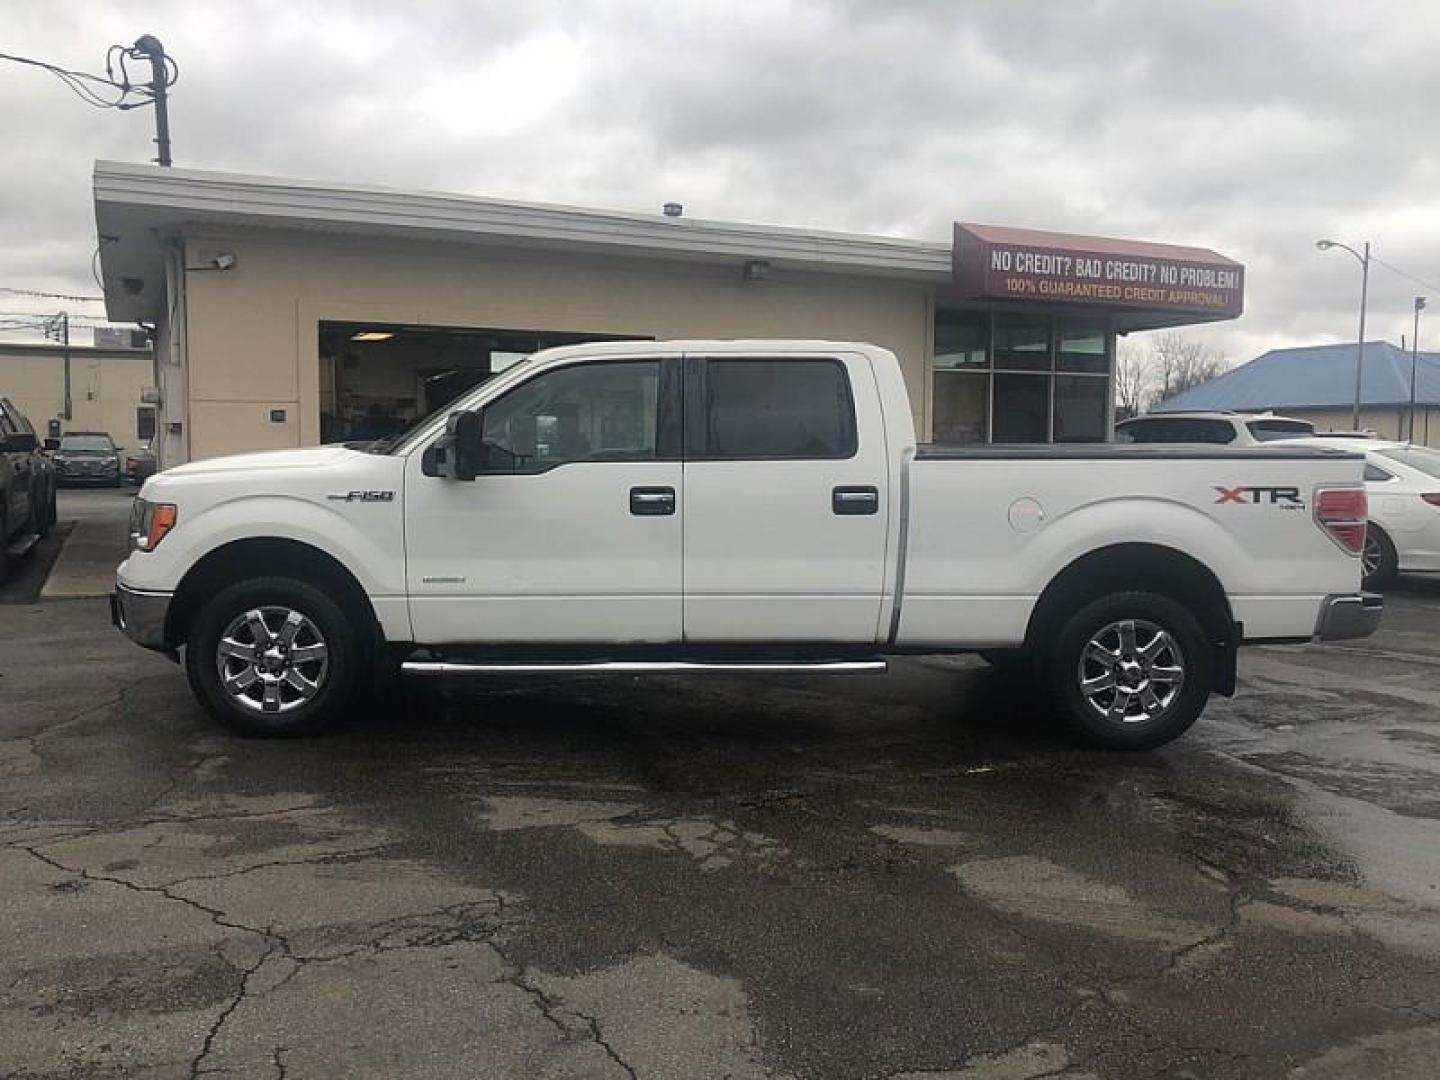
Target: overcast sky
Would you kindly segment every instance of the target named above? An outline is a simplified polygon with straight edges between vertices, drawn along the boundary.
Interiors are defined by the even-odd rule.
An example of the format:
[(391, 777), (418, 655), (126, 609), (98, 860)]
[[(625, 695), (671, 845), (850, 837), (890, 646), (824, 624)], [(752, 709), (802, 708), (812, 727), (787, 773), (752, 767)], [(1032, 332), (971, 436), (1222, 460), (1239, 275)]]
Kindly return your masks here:
[[(106, 47), (153, 32), (182, 66), (170, 109), (176, 166), (390, 185), (645, 211), (678, 199), (690, 215), (944, 240), (954, 219), (1204, 245), (1247, 264), (1247, 312), (1239, 321), (1194, 331), (1238, 362), (1277, 345), (1354, 339), (1360, 267), (1342, 252), (1317, 253), (1316, 237), (1372, 243), (1380, 258), (1426, 281), (1440, 283), (1440, 3), (1327, 0), (964, 2), (960, 0), (593, 0), (125, 3), (0, 1), (0, 50), (100, 72)], [(0, 144), (0, 287), (94, 294), (93, 159), (151, 159), (152, 112), (99, 111), (83, 104), (50, 74), (0, 61), (5, 139)], [(1409, 328), (1413, 295), (1439, 291), (1374, 268), (1368, 337), (1397, 341)], [(0, 311), (48, 310), (59, 303), (0, 295)], [(68, 304), (97, 315), (100, 304)]]

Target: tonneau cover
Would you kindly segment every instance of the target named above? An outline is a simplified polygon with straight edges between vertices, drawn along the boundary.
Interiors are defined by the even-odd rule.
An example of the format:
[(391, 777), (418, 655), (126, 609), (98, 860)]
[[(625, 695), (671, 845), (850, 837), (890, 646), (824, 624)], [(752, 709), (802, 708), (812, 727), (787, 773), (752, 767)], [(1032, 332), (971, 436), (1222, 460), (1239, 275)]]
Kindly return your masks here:
[(1232, 446), (1205, 444), (1167, 443), (974, 444), (960, 445), (922, 444), (917, 447), (916, 460), (1046, 460), (1137, 459), (1177, 460), (1215, 459), (1226, 460), (1249, 459), (1272, 460), (1361, 459), (1362, 453), (1326, 447), (1301, 446), (1285, 447), (1273, 442), (1262, 446)]

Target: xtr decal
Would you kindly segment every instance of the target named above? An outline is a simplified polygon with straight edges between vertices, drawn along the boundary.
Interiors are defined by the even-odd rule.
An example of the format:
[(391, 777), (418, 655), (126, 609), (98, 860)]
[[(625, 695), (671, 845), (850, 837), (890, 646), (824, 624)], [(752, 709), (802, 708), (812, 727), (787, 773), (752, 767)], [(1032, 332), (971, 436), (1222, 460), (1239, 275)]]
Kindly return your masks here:
[(1218, 494), (1215, 504), (1246, 504), (1255, 505), (1266, 504), (1284, 509), (1303, 509), (1305, 505), (1300, 496), (1299, 488), (1294, 486), (1255, 486), (1245, 485), (1233, 487), (1217, 486), (1213, 488)]

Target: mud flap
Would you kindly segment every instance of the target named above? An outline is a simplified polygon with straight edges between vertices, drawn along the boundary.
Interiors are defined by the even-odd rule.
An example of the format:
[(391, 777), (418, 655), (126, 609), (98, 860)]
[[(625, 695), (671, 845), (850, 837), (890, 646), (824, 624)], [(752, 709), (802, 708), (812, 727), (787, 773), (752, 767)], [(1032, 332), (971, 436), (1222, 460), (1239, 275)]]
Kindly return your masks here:
[(1215, 660), (1213, 693), (1228, 697), (1234, 696), (1237, 686), (1238, 670), (1238, 649), (1234, 641), (1215, 643)]

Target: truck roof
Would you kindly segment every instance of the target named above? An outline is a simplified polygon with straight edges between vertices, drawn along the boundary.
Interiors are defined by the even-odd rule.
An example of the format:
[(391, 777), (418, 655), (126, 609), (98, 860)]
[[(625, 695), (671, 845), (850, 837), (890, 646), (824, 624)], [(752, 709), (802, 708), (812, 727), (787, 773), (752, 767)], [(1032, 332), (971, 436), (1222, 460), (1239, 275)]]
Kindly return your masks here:
[(588, 356), (622, 355), (673, 355), (678, 353), (737, 354), (761, 357), (781, 354), (850, 352), (871, 355), (890, 355), (889, 351), (870, 343), (808, 339), (759, 338), (755, 339), (701, 339), (604, 341), (554, 347), (534, 353), (529, 361), (539, 362)]

